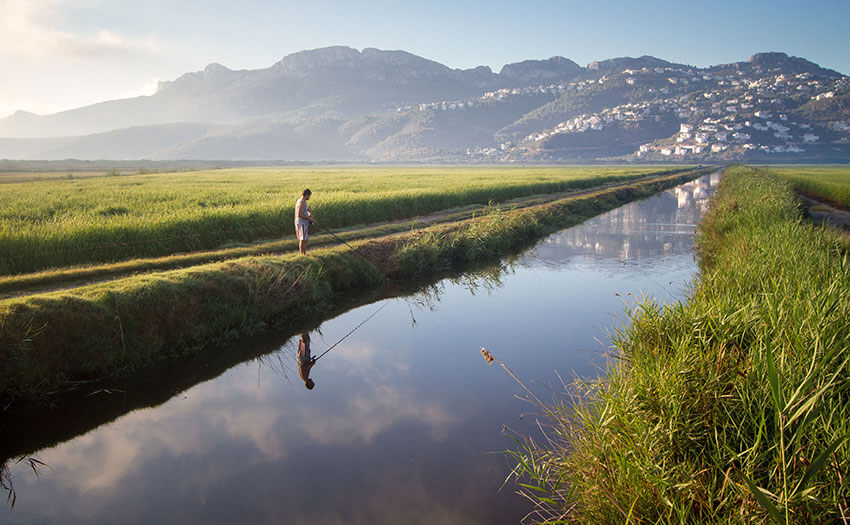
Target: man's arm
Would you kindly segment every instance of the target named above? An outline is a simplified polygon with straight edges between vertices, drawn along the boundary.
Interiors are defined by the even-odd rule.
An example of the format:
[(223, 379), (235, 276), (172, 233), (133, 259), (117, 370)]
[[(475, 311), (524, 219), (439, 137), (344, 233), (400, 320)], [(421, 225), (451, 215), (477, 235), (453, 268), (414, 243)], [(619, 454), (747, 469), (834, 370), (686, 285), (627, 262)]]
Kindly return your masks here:
[(304, 219), (312, 221), (312, 215), (307, 209), (306, 211), (307, 206), (305, 201), (301, 200), (298, 204), (298, 217)]

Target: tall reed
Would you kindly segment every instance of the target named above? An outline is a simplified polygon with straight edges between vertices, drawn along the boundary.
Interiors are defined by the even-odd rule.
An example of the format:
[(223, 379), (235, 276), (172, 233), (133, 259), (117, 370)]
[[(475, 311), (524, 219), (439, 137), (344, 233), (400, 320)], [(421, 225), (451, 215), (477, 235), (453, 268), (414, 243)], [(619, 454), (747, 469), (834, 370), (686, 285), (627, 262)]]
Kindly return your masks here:
[(592, 523), (738, 523), (742, 522), (821, 523), (850, 519), (850, 443), (850, 267), (847, 246), (832, 232), (805, 223), (789, 183), (740, 165), (727, 169), (709, 213), (697, 232), (702, 271), (687, 302), (663, 306), (648, 298), (629, 311), (630, 323), (615, 334), (619, 358), (602, 379), (575, 384), (574, 397), (545, 408), (552, 424), (551, 441), (543, 446), (528, 442), (512, 453), (518, 459), (517, 474), (538, 506), (540, 520)]

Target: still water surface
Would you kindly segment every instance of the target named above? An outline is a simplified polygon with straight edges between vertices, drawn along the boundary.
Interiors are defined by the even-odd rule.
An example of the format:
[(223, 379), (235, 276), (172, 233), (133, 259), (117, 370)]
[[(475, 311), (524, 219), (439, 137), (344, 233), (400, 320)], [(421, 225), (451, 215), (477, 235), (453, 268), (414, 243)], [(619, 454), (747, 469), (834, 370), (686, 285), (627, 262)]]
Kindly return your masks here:
[(564, 378), (597, 376), (611, 351), (610, 334), (625, 322), (624, 309), (644, 294), (665, 302), (682, 299), (697, 270), (692, 251), (693, 233), (719, 175), (714, 175), (623, 207), (553, 235), (520, 256), (487, 269), (438, 282), (414, 294), (366, 305), (324, 322), (310, 333), (312, 355), (320, 354), (372, 314), (379, 312), (308, 370), (315, 387), (307, 390), (297, 362), (299, 336), (273, 342), (271, 354), (233, 367), (217, 377), (180, 392), (159, 406), (132, 411), (79, 437), (36, 453), (45, 464), (37, 478), (25, 463), (12, 466), (17, 497), (16, 507), (0, 509), (0, 523), (227, 523), (242, 522), (305, 523), (518, 523), (530, 507), (509, 485), (498, 491), (511, 465), (499, 451), (513, 446), (502, 426), (533, 433), (533, 405), (517, 398), (524, 391), (498, 365), (488, 366), (479, 353), (485, 346), (541, 397), (548, 400)]

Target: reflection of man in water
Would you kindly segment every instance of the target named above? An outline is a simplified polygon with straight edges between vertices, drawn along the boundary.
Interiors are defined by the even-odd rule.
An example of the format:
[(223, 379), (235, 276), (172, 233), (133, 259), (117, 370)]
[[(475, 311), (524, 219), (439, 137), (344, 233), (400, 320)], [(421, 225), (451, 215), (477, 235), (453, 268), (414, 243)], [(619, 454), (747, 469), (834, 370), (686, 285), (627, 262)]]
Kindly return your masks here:
[(309, 378), (310, 371), (317, 359), (311, 356), (310, 343), (310, 337), (308, 333), (303, 333), (299, 342), (297, 354), (297, 358), (299, 370), (299, 375), (304, 382), (307, 389), (313, 389), (315, 382)]

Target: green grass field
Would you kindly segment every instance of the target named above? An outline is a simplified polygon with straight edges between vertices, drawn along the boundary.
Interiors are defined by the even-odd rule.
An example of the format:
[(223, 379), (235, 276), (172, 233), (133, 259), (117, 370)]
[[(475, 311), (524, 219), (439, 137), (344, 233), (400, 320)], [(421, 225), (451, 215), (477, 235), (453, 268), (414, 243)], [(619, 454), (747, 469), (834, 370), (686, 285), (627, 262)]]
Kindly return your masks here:
[(811, 196), (819, 198), (846, 208), (850, 208), (850, 166), (775, 166), (769, 168), (769, 171), (788, 181), (799, 191)]
[(157, 174), (120, 175), (86, 178), (67, 178), (0, 184), (0, 274), (15, 274), (45, 269), (174, 254), (292, 235), (293, 206), (303, 187), (313, 189), (312, 208), (319, 222), (329, 229), (408, 218), (465, 205), (589, 187), (677, 169), (673, 167), (545, 167), (524, 168), (502, 167), (310, 167), (306, 168), (249, 168)]
[(67, 180), (104, 177), (115, 176), (114, 172), (112, 173), (101, 171), (70, 171), (66, 172), (0, 172), (0, 184), (31, 182), (50, 180), (63, 179)]

